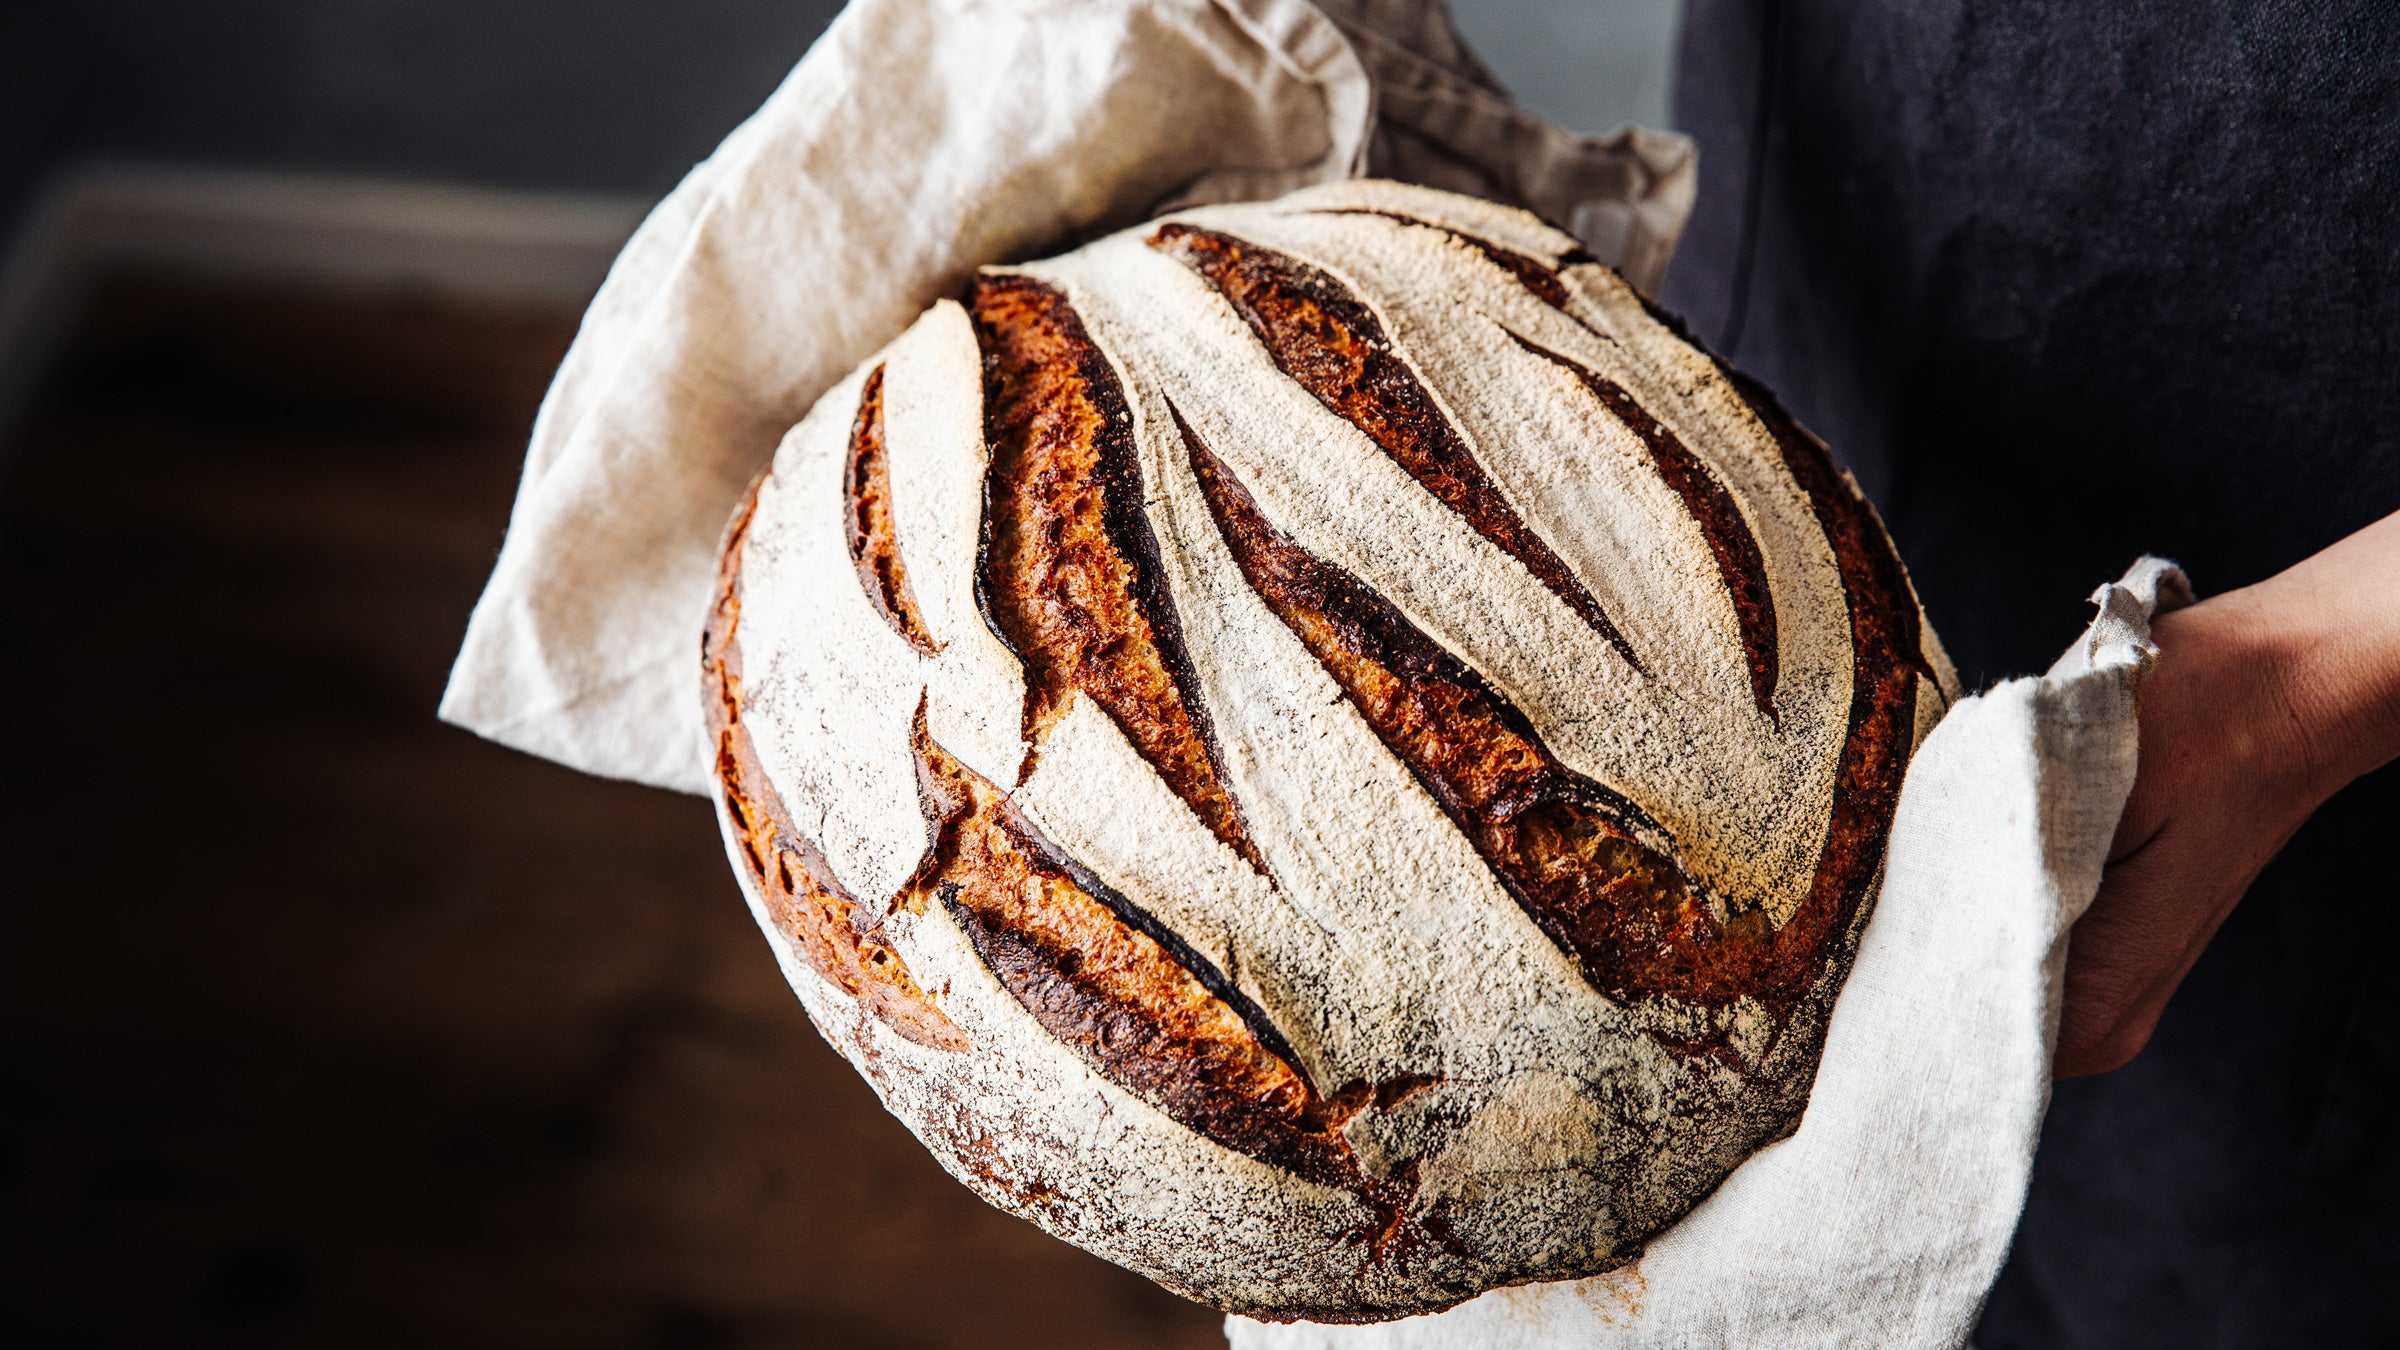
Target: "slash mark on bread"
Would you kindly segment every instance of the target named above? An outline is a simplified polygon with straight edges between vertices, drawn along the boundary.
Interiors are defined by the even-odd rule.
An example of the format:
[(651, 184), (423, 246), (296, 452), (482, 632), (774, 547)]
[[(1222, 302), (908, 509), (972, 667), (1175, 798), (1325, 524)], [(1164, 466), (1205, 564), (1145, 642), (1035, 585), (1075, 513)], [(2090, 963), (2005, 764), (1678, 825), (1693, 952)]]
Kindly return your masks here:
[(934, 1049), (964, 1050), (969, 1040), (915, 981), (900, 956), (835, 877), (815, 843), (798, 830), (760, 762), (742, 720), (741, 656), (738, 638), (742, 549), (765, 473), (752, 484), (729, 529), (703, 639), (704, 711), (715, 753), (714, 768), (741, 858), (775, 925), (817, 974), (856, 1000), (906, 1039)]
[(1512, 557), (1581, 618), (1637, 672), (1645, 668), (1620, 631), (1562, 560), (1527, 524), (1494, 484), (1431, 396), (1391, 347), (1371, 309), (1332, 276), (1309, 263), (1222, 232), (1169, 221), (1150, 235), (1150, 246), (1184, 263), (1219, 291), (1252, 329), (1277, 367), (1337, 415), (1353, 425), (1482, 537)]
[(1738, 910), (1720, 920), (1673, 859), (1650, 842), (1664, 833), (1630, 801), (1559, 762), (1520, 710), (1360, 579), (1293, 544), (1265, 517), (1246, 487), (1177, 415), (1192, 468), (1220, 531), (1244, 578), (1337, 682), (1377, 735), (1443, 809), (1523, 910), (1573, 959), (1596, 989), (1620, 999), (1656, 994), (1715, 1009), (1745, 995), (1766, 997), (1761, 980), (1778, 938), (1763, 909)]
[(925, 628), (902, 563), (892, 508), (883, 401), (884, 366), (878, 364), (865, 379), (848, 443), (844, 477), (846, 543), (864, 592), (887, 625), (923, 656), (936, 656), (940, 649)]
[(1209, 1139), (1317, 1183), (1356, 1189), (1367, 1185), (1339, 1128), (1369, 1104), (1389, 1107), (1435, 1081), (1418, 1076), (1374, 1086), (1361, 1083), (1322, 1098), (1294, 1065), (1288, 1044), (1262, 1010), (1180, 937), (1067, 855), (1024, 818), (1000, 788), (964, 766), (929, 737), (921, 711), (915, 730), (920, 802), (929, 835), (928, 860), (908, 886), (902, 904), (940, 903), (965, 932), (988, 968), (1043, 1027), (1104, 1075)]
[(1579, 247), (1569, 250), (1555, 266), (1528, 255), (1504, 247), (1466, 232), (1400, 212), (1359, 208), (1338, 208), (1315, 211), (1310, 214), (1381, 217), (1401, 224), (1437, 232), (1459, 245), (1472, 249), (1516, 278), (1523, 286), (1552, 307), (1565, 312), (1568, 304), (1567, 290), (1557, 271), (1566, 266), (1597, 263), (1591, 254)]
[(1027, 670), (1024, 739), (1037, 747), (1080, 690), (1109, 714), (1135, 749), (1210, 830), (1261, 875), (1272, 879), (1232, 796), (1143, 504), (1143, 483), (1130, 412), (1117, 375), (1062, 292), (1027, 276), (985, 273), (976, 280), (970, 310), (983, 355), (989, 467), (976, 587), (991, 622)]
[[(1703, 532), (1736, 609), (1756, 704), (1771, 720), (1777, 717), (1774, 701), (1779, 665), (1774, 607), (1761, 552), (1731, 495), (1696, 456), (1619, 384), (1510, 330), (1517, 345), (1568, 370), (1644, 443), (1660, 475), (1679, 497)], [(1591, 331), (1571, 310), (1562, 267), (1597, 262), (1586, 250), (1572, 249), (1554, 265), (1457, 229), (1397, 212), (1344, 207), (1312, 214), (1373, 216), (1438, 233), (1455, 244), (1480, 254), (1545, 304)]]
[(1642, 442), (1658, 475), (1677, 496), (1703, 534), (1735, 611), (1756, 705), (1762, 714), (1776, 720), (1775, 694), (1778, 676), (1776, 613), (1762, 553), (1746, 521), (1728, 490), (1673, 432), (1646, 411), (1621, 385), (1512, 331), (1508, 334), (1520, 348), (1568, 372)]
[[(1796, 425), (1768, 390), (1710, 356), (1715, 370), (1773, 439), (1783, 463), (1800, 485), (1834, 553), (1852, 633), (1853, 695), (1841, 760), (1837, 769), (1828, 833), (1808, 894), (1766, 950), (1752, 954), (1756, 995), (1780, 1018), (1812, 981), (1872, 894), (1909, 756), (1918, 677), (1939, 688), (1939, 681), (1925, 655), (1918, 608), (1901, 562), (1865, 499), (1833, 464), (1824, 447)], [(1398, 213), (1368, 212), (1439, 231), (1484, 254), (1545, 303), (1582, 323), (1571, 311), (1560, 268), (1596, 260), (1577, 249), (1552, 266), (1466, 233)], [(1750, 653), (1754, 694), (1774, 687), (1765, 655), (1774, 652), (1771, 604), (1759, 609), (1765, 624), (1754, 627), (1745, 612), (1745, 650)], [(1646, 315), (1694, 350), (1708, 350), (1678, 318), (1634, 291)], [(1735, 543), (1735, 557), (1719, 552), (1720, 569), (1741, 613), (1744, 588), (1735, 578), (1748, 569)], [(1592, 391), (1653, 448), (1654, 458), (1660, 445), (1597, 388)], [(1692, 512), (1708, 530), (1707, 492)]]
[(1825, 447), (1798, 427), (1764, 387), (1718, 363), (1716, 368), (1771, 436), (1787, 468), (1801, 487), (1833, 551), (1850, 621), (1854, 665), (1848, 731), (1834, 781), (1828, 838), (1807, 896), (1781, 931), (1770, 978), (1778, 989), (1800, 990), (1824, 968), (1826, 952), (1839, 943), (1876, 885), (1913, 742), (1918, 677), (1939, 686), (1921, 653), (1920, 614), (1902, 564), (1868, 501), (1833, 463)]

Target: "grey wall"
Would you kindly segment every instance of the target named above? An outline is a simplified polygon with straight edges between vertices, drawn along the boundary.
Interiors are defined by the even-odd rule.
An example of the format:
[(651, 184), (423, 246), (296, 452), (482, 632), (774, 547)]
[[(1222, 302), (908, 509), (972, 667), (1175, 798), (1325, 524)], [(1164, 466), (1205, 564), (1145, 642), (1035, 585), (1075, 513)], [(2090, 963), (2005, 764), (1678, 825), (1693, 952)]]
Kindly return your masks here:
[(1629, 123), (1657, 127), (1668, 126), (1668, 76), (1682, 0), (1450, 0), (1457, 25), (1518, 100), (1570, 129), (1599, 135)]
[[(104, 157), (429, 177), (496, 185), (661, 193), (765, 97), (839, 8), (838, 0), (0, 0), (0, 230), (9, 230), (45, 177), (80, 159)], [(1459, 23), (1521, 98), (1577, 130), (1606, 131), (1627, 120), (1664, 123), (1666, 59), (1678, 0), (1455, 0)]]

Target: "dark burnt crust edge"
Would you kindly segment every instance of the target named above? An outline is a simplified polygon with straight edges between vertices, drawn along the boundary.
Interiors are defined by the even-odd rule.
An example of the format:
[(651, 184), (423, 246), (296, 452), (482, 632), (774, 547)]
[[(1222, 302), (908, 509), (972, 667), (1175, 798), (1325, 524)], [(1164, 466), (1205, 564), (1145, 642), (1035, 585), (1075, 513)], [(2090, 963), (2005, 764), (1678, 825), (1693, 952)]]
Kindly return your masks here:
[(1567, 371), (1645, 445), (1658, 475), (1683, 503), (1710, 549), (1735, 610), (1756, 707), (1771, 720), (1779, 721), (1775, 700), (1779, 671), (1776, 610), (1760, 547), (1732, 495), (1701, 460), (1618, 383), (1511, 330), (1504, 330), (1520, 348)]
[(1170, 220), (1149, 235), (1149, 246), (1185, 264), (1218, 291), (1250, 327), (1276, 366), (1334, 413), (1353, 425), (1482, 537), (1515, 559), (1602, 638), (1638, 673), (1646, 669), (1620, 630), (1555, 552), (1506, 500), (1423, 385), (1393, 351), (1373, 310), (1322, 268), (1227, 233)]
[(839, 883), (815, 842), (796, 828), (788, 808), (766, 772), (742, 719), (741, 654), (738, 639), (741, 561), (760, 490), (772, 469), (754, 478), (729, 524), (721, 549), (713, 598), (702, 633), (703, 708), (721, 806), (756, 891), (776, 926), (815, 972), (908, 1040), (933, 1049), (966, 1050), (968, 1039), (915, 981), (904, 961), (876, 927), (860, 923), (867, 912)]
[[(1826, 963), (1818, 954), (1843, 944), (1854, 922), (1871, 909), (1906, 769), (1914, 750), (1918, 678), (1932, 678), (1921, 652), (1921, 616), (1902, 564), (1876, 513), (1819, 442), (1800, 429), (1764, 387), (1717, 362), (1711, 360), (1769, 434), (1808, 499), (1835, 557), (1853, 633), (1852, 702), (1844, 752), (1836, 774), (1825, 849), (1808, 897), (1779, 934), (1775, 980), (1796, 995)], [(1784, 936), (1796, 933), (1787, 951)]]
[[(1144, 503), (1144, 487), (1132, 416), (1119, 376), (1061, 290), (1023, 274), (982, 273), (973, 281), (966, 308), (982, 355), (984, 426), (989, 459), (983, 484), (975, 583), (978, 607), (1027, 672), (1024, 736), (1033, 749), (1020, 769), (1020, 781), (1032, 771), (1044, 730), (1035, 725), (1037, 709), (1050, 702), (1063, 708), (1064, 687), (1080, 688), (1117, 722), (1135, 749), (1210, 830), (1272, 885), (1273, 875), (1249, 835), (1193, 665)], [(1095, 426), (1084, 444), (1095, 460), (1087, 487), (1098, 499), (1110, 581), (1120, 569), (1127, 604), (1146, 629), (1142, 650), (1154, 658), (1174, 697), (1130, 707), (1123, 695), (1080, 678), (1095, 658), (1087, 638), (1081, 650), (1057, 644), (1057, 627), (1035, 614), (1014, 612), (1007, 587), (997, 582), (1007, 533), (1056, 527), (1057, 520), (1018, 520), (1009, 477), (1056, 466), (1039, 460), (1047, 445), (1033, 443), (1042, 417), (1063, 415), (1056, 396), (1029, 410), (1021, 406), (1041, 384), (1014, 346), (1034, 325), (1073, 362), (1073, 396), (1085, 400)], [(1136, 685), (1147, 680), (1141, 651), (1120, 649), (1112, 661), (1119, 684)], [(1201, 775), (1174, 766), (1169, 750), (1188, 756), (1196, 745)]]
[(843, 478), (845, 541), (864, 593), (887, 626), (921, 655), (936, 656), (940, 648), (926, 629), (911, 589), (900, 553), (892, 506), (883, 394), (885, 366), (880, 363), (871, 369), (862, 385), (847, 445)]

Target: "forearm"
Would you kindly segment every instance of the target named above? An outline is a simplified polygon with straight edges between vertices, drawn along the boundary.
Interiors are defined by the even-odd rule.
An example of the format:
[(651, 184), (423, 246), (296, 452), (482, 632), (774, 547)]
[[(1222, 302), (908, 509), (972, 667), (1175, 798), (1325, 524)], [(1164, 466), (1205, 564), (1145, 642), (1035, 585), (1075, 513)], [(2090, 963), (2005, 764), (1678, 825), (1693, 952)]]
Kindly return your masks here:
[(2222, 597), (2230, 611), (2222, 619), (2255, 623), (2267, 669), (2277, 673), (2270, 697), (2292, 739), (2289, 752), (2296, 783), (2311, 807), (2354, 779), (2400, 756), (2400, 513), (2393, 514), (2263, 582)]

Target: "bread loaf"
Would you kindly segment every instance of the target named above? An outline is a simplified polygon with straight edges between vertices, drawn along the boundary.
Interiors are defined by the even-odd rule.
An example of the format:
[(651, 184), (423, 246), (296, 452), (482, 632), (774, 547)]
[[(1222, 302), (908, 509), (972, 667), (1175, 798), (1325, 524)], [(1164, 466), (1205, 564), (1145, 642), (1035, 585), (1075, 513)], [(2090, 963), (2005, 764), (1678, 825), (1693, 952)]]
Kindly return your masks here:
[(723, 827), (741, 883), (813, 1020), (948, 1169), (992, 1202), (1191, 1297), (1258, 1317), (1366, 1321), (1430, 1311), (1504, 1284), (1592, 1275), (1625, 1263), (1756, 1150), (1798, 1126), (1830, 1011), (1869, 911), (1906, 761), (1955, 688), (1889, 541), (1854, 487), (1762, 391), (1723, 369), (1566, 236), (1515, 210), (1425, 189), (1364, 181), (1170, 217), (1034, 265), (988, 269), (828, 394), (782, 444), (730, 527), (702, 656)]

